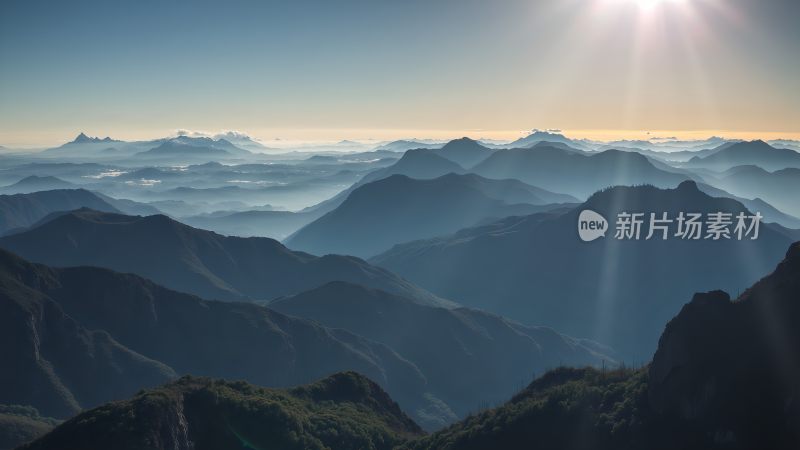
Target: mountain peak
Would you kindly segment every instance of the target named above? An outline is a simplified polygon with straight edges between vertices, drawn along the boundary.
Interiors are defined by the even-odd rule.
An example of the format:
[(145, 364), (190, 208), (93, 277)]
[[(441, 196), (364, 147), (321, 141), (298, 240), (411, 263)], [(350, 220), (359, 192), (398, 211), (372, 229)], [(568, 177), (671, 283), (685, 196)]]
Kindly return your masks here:
[(117, 142), (108, 136), (104, 138), (94, 137), (87, 136), (84, 132), (80, 132), (78, 136), (74, 140), (68, 143), (77, 144), (88, 143), (111, 142)]
[(792, 244), (787, 251), (784, 261), (787, 263), (795, 265), (800, 265), (800, 241), (799, 241)]
[(691, 180), (685, 180), (687, 181), (682, 181), (677, 187), (676, 189), (680, 192), (699, 192), (699, 189), (695, 181)]
[(555, 137), (564, 138), (566, 137), (562, 134), (544, 130), (533, 130), (533, 132), (527, 137)]
[(443, 147), (462, 145), (467, 144), (471, 144), (480, 145), (478, 142), (468, 137), (462, 137), (460, 138), (451, 140)]

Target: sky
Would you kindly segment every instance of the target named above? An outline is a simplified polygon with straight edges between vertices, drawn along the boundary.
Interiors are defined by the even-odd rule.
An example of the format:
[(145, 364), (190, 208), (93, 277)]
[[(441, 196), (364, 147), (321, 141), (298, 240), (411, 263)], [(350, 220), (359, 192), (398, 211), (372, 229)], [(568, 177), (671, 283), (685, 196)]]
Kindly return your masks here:
[(800, 0), (438, 0), (240, 1), (73, 1), (5, 0), (0, 3), (0, 145), (15, 147), (54, 145), (72, 139), (78, 132), (124, 139), (161, 137), (176, 130), (241, 130), (263, 140), (379, 139), (477, 137), (512, 140), (531, 128), (564, 130), (571, 137), (643, 137), (647, 132), (697, 137), (719, 133), (731, 137), (800, 138)]

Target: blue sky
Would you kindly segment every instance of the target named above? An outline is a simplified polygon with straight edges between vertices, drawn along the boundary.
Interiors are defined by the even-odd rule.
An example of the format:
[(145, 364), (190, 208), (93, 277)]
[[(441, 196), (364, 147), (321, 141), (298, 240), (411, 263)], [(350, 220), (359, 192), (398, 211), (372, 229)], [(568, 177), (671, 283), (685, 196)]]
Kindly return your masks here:
[(725, 130), (742, 133), (800, 135), (800, 2), (789, 0), (662, 0), (646, 6), (644, 0), (358, 1), (215, 2), (203, 1), (161, 1), (47, 2), (27, 0), (0, 3), (0, 145), (48, 145), (71, 137), (78, 131), (131, 138), (153, 136), (177, 129), (240, 129), (266, 139), (285, 136), (300, 138), (434, 136), (460, 132), (504, 138), (533, 127), (575, 130)]

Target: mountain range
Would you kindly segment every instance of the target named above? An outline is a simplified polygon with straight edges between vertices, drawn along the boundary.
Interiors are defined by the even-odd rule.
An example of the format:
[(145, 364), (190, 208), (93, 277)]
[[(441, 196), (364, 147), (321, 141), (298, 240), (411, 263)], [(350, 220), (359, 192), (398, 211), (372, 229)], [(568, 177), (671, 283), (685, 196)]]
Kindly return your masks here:
[[(399, 296), (345, 282), (333, 282), (316, 289), (270, 302), (269, 308), (293, 316), (312, 320), (330, 328), (346, 330), (388, 346), (404, 359), (412, 363), (426, 376), (428, 391), (446, 404), (453, 417), (462, 417), (482, 403), (491, 404), (502, 402), (534, 376), (549, 368), (566, 364), (575, 366), (613, 364), (613, 350), (596, 343), (566, 337), (546, 327), (531, 327), (482, 311), (466, 308), (447, 309), (420, 304)], [(447, 423), (440, 422), (437, 428)]]
[(92, 265), (140, 275), (170, 288), (211, 299), (232, 300), (268, 300), (279, 296), (297, 293), (336, 280), (349, 281), (403, 295), (418, 301), (443, 304), (447, 302), (386, 271), (353, 257), (333, 255), (319, 258), (305, 253), (291, 251), (273, 239), (227, 237), (208, 231), (193, 228), (162, 215), (142, 217), (107, 213), (83, 209), (64, 214), (28, 231), (0, 238), (0, 246), (33, 261), (56, 266)]
[(424, 407), (425, 378), (418, 369), (385, 346), (342, 330), (327, 329), (307, 320), (292, 318), (254, 304), (207, 301), (163, 288), (139, 277), (91, 267), (56, 269), (29, 263), (3, 250), (0, 254), (0, 300), (3, 340), (0, 352), (15, 371), (3, 371), (0, 386), (0, 403), (32, 405), (45, 415), (63, 418), (106, 401), (127, 397), (144, 387), (153, 386), (187, 373), (247, 380), (269, 386), (287, 386), (310, 381), (337, 371), (356, 370), (382, 383), (411, 411)]
[(394, 152), (404, 152), (411, 149), (432, 148), (438, 148), (442, 146), (442, 143), (432, 143), (413, 140), (406, 140), (402, 139), (400, 140), (392, 141), (381, 144), (374, 148), (373, 151), (377, 151), (386, 150)]
[[(528, 449), (533, 445), (545, 448), (590, 449), (793, 449), (800, 440), (800, 408), (796, 396), (800, 374), (800, 334), (794, 325), (800, 313), (800, 243), (794, 243), (773, 273), (756, 283), (734, 302), (722, 291), (698, 293), (665, 328), (651, 363), (640, 368), (559, 368), (543, 374), (498, 408), (485, 409), (433, 434), (423, 435), (378, 387), (355, 373), (338, 374), (311, 385), (281, 392), (253, 387), (246, 384), (187, 377), (158, 389), (141, 393), (129, 401), (112, 403), (80, 415), (25, 448), (46, 449), (141, 448), (201, 448), (208, 443), (219, 449), (254, 447), (251, 443), (280, 443), (287, 448), (314, 448), (314, 437), (330, 448), (371, 448), (382, 448), (367, 436), (380, 436), (389, 449)], [(338, 440), (327, 442), (314, 413), (326, 413)], [(265, 407), (272, 406), (270, 415), (264, 416)], [(287, 443), (287, 427), (294, 432)], [(292, 425), (304, 419), (304, 428)], [(284, 420), (273, 426), (275, 416)]]
[(554, 192), (564, 193), (583, 199), (587, 197), (598, 190), (617, 185), (633, 185), (650, 184), (660, 187), (675, 187), (682, 181), (686, 180), (688, 176), (662, 170), (656, 167), (644, 156), (637, 153), (615, 150), (608, 150), (597, 153), (586, 153), (558, 146), (545, 144), (526, 149), (516, 148), (496, 151), (484, 161), (473, 167), (471, 171), (486, 178), (501, 179), (513, 178)]
[(0, 193), (5, 194), (24, 194), (41, 191), (60, 189), (73, 189), (77, 187), (73, 184), (52, 176), (40, 176), (32, 175), (26, 177), (11, 185), (0, 187)]
[(21, 230), (33, 225), (52, 214), (61, 211), (69, 211), (82, 208), (89, 208), (100, 211), (115, 213), (121, 212), (105, 200), (90, 192), (82, 189), (68, 189), (66, 190), (50, 190), (26, 194), (0, 195), (0, 235), (5, 234), (13, 230)]
[(788, 168), (800, 168), (800, 152), (788, 149), (776, 148), (761, 140), (732, 143), (706, 156), (695, 156), (686, 163), (686, 167), (704, 168), (719, 171), (724, 171), (737, 166), (752, 165), (757, 166), (769, 171), (773, 171)]
[[(748, 211), (740, 202), (725, 198), (712, 198), (699, 190), (694, 182), (685, 182), (674, 189), (661, 189), (649, 186), (611, 188), (593, 195), (586, 203), (561, 215), (553, 212), (503, 220), (495, 224), (464, 230), (449, 236), (403, 244), (371, 259), (373, 263), (386, 268), (439, 295), (457, 300), (464, 305), (485, 309), (523, 322), (548, 325), (568, 334), (584, 336), (610, 345), (627, 357), (642, 359), (654, 350), (660, 326), (679, 311), (678, 301), (694, 292), (722, 288), (735, 292), (744, 288), (764, 274), (777, 262), (792, 239), (781, 230), (762, 222), (758, 239), (728, 240), (688, 239), (672, 236), (667, 240), (646, 238), (648, 223), (644, 224), (640, 239), (614, 239), (614, 232), (617, 214), (623, 211), (641, 213), (649, 220), (649, 213), (666, 214), (674, 221), (679, 212), (693, 213), (727, 212), (733, 214)], [(605, 237), (591, 242), (582, 242), (577, 235), (578, 215), (583, 209), (597, 212), (607, 219), (609, 229)]]
[(715, 186), (730, 192), (736, 195), (757, 197), (763, 199), (786, 213), (800, 217), (800, 202), (798, 202), (796, 193), (800, 192), (800, 168), (787, 168), (770, 172), (760, 167), (752, 165), (733, 167), (708, 179)]
[(703, 183), (699, 183), (698, 188), (705, 193), (714, 197), (724, 197), (733, 199), (740, 202), (750, 211), (757, 211), (763, 215), (764, 221), (777, 223), (785, 227), (792, 229), (800, 229), (800, 219), (783, 212), (760, 198), (748, 199), (735, 196), (725, 191)]
[(544, 142), (563, 144), (575, 149), (584, 150), (591, 150), (592, 146), (585, 143), (586, 142), (571, 139), (566, 137), (562, 134), (557, 132), (538, 130), (533, 130), (533, 132), (522, 138), (516, 140), (504, 146), (506, 148), (528, 148)]
[[(119, 164), (140, 164), (145, 161), (169, 164), (183, 164), (210, 161), (220, 159), (231, 159), (252, 157), (256, 156), (251, 151), (238, 147), (223, 137), (212, 138), (208, 137), (191, 137), (186, 135), (143, 141), (121, 141), (108, 138), (101, 139), (89, 137), (82, 133), (72, 141), (58, 147), (47, 149), (36, 154), (36, 157), (49, 159), (62, 158), (81, 160), (113, 161)], [(247, 143), (238, 138), (248, 147), (253, 148), (254, 141)]]
[[(267, 386), (286, 386), (309, 381), (339, 370), (357, 370), (383, 385), (417, 421), (428, 429), (439, 428), (459, 418), (483, 401), (502, 401), (535, 373), (558, 364), (595, 365), (613, 361), (613, 351), (597, 343), (570, 338), (547, 328), (523, 326), (493, 315), (463, 308), (450, 309), (420, 304), (415, 300), (344, 282), (329, 283), (311, 291), (270, 303), (268, 308), (250, 303), (209, 301), (170, 290), (139, 277), (91, 267), (53, 268), (29, 263), (7, 252), (0, 250), (0, 325), (4, 338), (0, 353), (17, 370), (4, 372), (0, 385), (0, 404), (31, 405), (46, 415), (61, 418), (104, 402), (129, 396), (139, 389), (162, 383), (185, 373), (245, 380)], [(408, 340), (408, 327), (418, 327), (417, 344)]]
[(172, 139), (166, 140), (159, 145), (149, 150), (134, 154), (133, 157), (140, 159), (164, 159), (168, 160), (179, 159), (182, 161), (199, 159), (205, 161), (214, 160), (212, 161), (223, 160), (238, 157), (252, 156), (251, 152), (237, 147), (225, 139), (220, 139), (216, 140), (209, 138), (202, 137), (198, 138), (191, 138), (184, 136), (180, 136)]
[(636, 370), (557, 369), (537, 379), (503, 406), (474, 415), (452, 426), (401, 446), (405, 449), (476, 449), (485, 448), (528, 449), (533, 444), (546, 448), (593, 449), (793, 449), (800, 440), (800, 407), (796, 395), (800, 378), (800, 335), (795, 324), (800, 314), (800, 243), (795, 243), (772, 274), (759, 281), (734, 302), (721, 290), (697, 294), (665, 328), (651, 365)]
[(489, 180), (474, 174), (459, 175), (453, 173), (430, 180), (413, 179), (403, 175), (395, 175), (362, 185), (351, 192), (341, 205), (303, 228), (286, 240), (286, 244), (291, 248), (321, 255), (332, 253), (350, 254), (363, 257), (372, 256), (399, 243), (446, 234), (487, 220), (516, 215), (523, 215), (560, 206), (551, 204), (577, 201), (573, 197), (551, 192), (514, 180)]

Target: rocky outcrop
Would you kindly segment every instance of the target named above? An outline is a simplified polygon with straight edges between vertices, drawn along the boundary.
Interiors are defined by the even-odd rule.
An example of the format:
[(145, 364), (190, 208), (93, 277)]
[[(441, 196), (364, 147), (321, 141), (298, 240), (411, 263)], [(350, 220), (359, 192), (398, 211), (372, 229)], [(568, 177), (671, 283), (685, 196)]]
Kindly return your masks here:
[(650, 368), (649, 399), (652, 409), (657, 413), (713, 430), (718, 439), (729, 441), (739, 446), (756, 445), (762, 448), (769, 448), (780, 442), (800, 442), (800, 327), (796, 326), (800, 318), (800, 243), (794, 243), (773, 273), (761, 280), (733, 302), (725, 292), (715, 291), (696, 295), (667, 326), (661, 338)]

